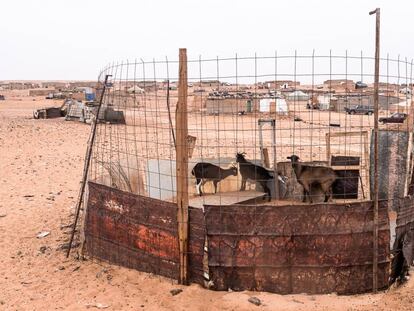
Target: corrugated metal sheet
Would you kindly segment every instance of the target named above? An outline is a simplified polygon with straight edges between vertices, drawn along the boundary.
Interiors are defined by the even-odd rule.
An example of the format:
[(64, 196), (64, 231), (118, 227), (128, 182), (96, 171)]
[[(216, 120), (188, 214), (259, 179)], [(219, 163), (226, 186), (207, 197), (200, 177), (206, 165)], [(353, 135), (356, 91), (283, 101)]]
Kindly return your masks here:
[[(336, 292), (343, 294), (361, 293), (372, 289), (372, 223), (373, 215), (371, 202), (338, 205), (340, 204), (328, 204), (288, 206), (205, 206), (205, 212), (209, 251), (209, 271), (216, 290), (254, 290), (267, 291), (284, 294), (306, 292), (310, 294)], [(386, 287), (388, 280), (389, 254), (389, 226), (386, 202), (382, 202), (380, 210), (379, 255), (379, 287)]]

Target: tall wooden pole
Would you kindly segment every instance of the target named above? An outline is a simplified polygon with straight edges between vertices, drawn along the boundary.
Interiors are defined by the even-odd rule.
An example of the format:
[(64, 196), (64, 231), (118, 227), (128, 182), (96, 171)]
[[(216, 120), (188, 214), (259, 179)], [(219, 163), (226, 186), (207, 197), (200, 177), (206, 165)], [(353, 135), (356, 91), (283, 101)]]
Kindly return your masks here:
[(76, 207), (75, 218), (73, 225), (67, 252), (66, 256), (69, 257), (72, 246), (73, 241), (76, 230), (78, 220), (80, 215), (80, 211), (84, 196), (85, 188), (88, 176), (89, 168), (91, 160), (94, 142), (96, 134), (96, 130), (99, 119), (99, 116), (104, 97), (106, 89), (108, 84), (108, 79), (113, 75), (106, 75), (105, 78), (102, 91), (100, 98), (98, 107), (96, 112), (96, 116), (92, 125), (90, 139), (88, 143), (86, 157), (84, 165), (83, 177), (82, 178), (81, 187), (79, 191), (77, 203)]
[(188, 135), (187, 102), (188, 83), (187, 82), (187, 56), (186, 49), (179, 49), (179, 74), (178, 101), (176, 111), (176, 173), (177, 195), (177, 213), (179, 244), (180, 266), (179, 284), (188, 284), (188, 222), (189, 218), (188, 213), (188, 143), (187, 139)]
[(378, 104), (379, 70), (380, 46), (380, 8), (377, 8), (369, 13), (371, 15), (376, 14), (376, 29), (375, 52), (375, 69), (374, 92), (374, 182), (374, 191), (373, 195), (374, 205), (373, 236), (373, 292), (376, 293), (378, 289), (378, 221), (379, 197), (378, 193), (379, 189), (378, 172)]
[(274, 183), (275, 197), (278, 201), (280, 199), (279, 186), (279, 179), (277, 167), (276, 145), (276, 123), (275, 125), (276, 120), (274, 118), (272, 121), (272, 136), (273, 152), (273, 156), (274, 176)]

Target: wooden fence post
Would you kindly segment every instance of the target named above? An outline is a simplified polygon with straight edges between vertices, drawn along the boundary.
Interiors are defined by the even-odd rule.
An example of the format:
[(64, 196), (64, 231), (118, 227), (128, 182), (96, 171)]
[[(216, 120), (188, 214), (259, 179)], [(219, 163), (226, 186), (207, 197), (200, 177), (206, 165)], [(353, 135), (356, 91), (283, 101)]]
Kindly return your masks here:
[(187, 138), (188, 134), (187, 101), (188, 84), (187, 81), (187, 56), (186, 49), (179, 49), (179, 74), (178, 97), (178, 101), (176, 111), (176, 173), (177, 195), (177, 217), (178, 227), (179, 247), (180, 267), (179, 284), (188, 284), (188, 222), (189, 218), (188, 211), (188, 142)]
[(374, 190), (373, 196), (374, 206), (373, 229), (373, 292), (376, 293), (378, 289), (378, 203), (379, 205), (378, 198), (379, 187), (378, 172), (378, 104), (379, 82), (379, 70), (380, 48), (380, 9), (376, 7), (376, 10), (370, 12), (369, 15), (376, 14), (376, 28), (375, 51), (375, 65), (374, 88)]

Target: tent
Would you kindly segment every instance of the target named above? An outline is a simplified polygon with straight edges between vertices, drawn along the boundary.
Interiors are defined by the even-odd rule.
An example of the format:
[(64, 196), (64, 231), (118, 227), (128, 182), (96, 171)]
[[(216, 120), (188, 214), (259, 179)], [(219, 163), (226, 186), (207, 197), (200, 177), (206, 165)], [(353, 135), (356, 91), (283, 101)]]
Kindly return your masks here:
[(134, 94), (141, 94), (145, 93), (145, 90), (137, 86), (134, 86), (130, 88), (126, 91), (129, 93)]
[(309, 99), (309, 95), (307, 94), (302, 91), (298, 90), (299, 91), (295, 91), (289, 94), (287, 97), (288, 100), (292, 100), (305, 101)]

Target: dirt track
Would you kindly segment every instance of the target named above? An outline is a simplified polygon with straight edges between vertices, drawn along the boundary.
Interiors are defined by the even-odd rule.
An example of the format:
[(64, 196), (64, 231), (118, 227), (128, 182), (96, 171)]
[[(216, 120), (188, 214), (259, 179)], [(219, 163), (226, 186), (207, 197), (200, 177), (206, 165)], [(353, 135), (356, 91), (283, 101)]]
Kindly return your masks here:
[[(109, 310), (301, 310), (414, 310), (414, 280), (412, 279), (402, 287), (375, 295), (368, 294), (348, 297), (332, 295), (311, 296), (307, 295), (290, 295), (284, 296), (266, 293), (243, 292), (239, 293), (213, 292), (194, 285), (183, 287), (177, 285), (171, 280), (94, 261), (78, 261), (73, 257), (67, 259), (60, 248), (68, 238), (66, 225), (70, 223), (81, 176), (89, 126), (74, 122), (66, 122), (62, 119), (48, 120), (31, 120), (32, 109), (52, 104), (38, 98), (16, 97), (0, 102), (0, 228), (2, 234), (0, 238), (0, 310), (83, 310), (98, 302)], [(247, 301), (252, 295), (261, 299), (264, 305), (258, 308)], [(184, 291), (180, 294), (172, 297), (170, 290), (179, 287)], [(35, 238), (41, 231), (50, 231), (49, 235), (42, 238)]]

